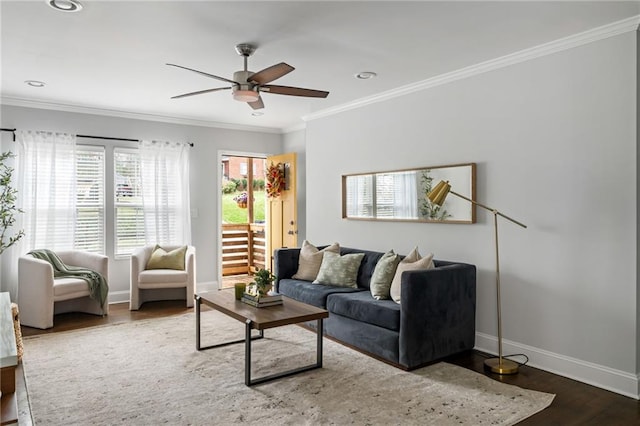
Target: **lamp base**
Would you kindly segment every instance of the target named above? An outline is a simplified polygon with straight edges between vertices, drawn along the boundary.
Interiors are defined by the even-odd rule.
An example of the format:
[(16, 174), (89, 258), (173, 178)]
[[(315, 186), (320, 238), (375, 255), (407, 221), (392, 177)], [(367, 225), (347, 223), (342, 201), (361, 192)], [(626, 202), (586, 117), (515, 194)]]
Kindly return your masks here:
[(518, 373), (519, 364), (513, 361), (503, 358), (495, 357), (497, 358), (491, 358), (484, 361), (485, 368), (490, 370), (491, 372), (503, 375), (516, 374)]

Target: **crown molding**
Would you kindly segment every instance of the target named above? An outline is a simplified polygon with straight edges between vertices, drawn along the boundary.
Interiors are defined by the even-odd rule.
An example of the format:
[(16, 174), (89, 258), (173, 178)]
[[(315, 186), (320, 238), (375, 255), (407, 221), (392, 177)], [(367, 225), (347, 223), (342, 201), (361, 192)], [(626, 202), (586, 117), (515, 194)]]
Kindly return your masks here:
[(510, 54), (463, 68), (414, 83), (409, 84), (377, 94), (359, 99), (355, 101), (322, 110), (303, 116), (302, 119), (307, 122), (398, 97), (439, 86), (505, 67), (570, 49), (632, 31), (638, 31), (640, 24), (640, 14), (632, 17), (559, 39)]
[(78, 113), (142, 120), (184, 125), (245, 131), (267, 133), (282, 134), (282, 130), (278, 128), (273, 128), (254, 126), (239, 125), (227, 123), (217, 122), (180, 117), (167, 116), (108, 109), (41, 101), (28, 99), (2, 96), (0, 99), (0, 104), (4, 105), (33, 108)]

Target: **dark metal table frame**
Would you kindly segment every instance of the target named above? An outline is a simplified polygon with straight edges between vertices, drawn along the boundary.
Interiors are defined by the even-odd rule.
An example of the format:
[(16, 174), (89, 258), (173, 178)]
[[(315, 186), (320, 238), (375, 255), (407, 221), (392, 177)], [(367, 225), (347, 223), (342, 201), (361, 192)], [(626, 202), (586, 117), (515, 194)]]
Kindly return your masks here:
[(257, 328), (254, 322), (249, 319), (245, 321), (245, 338), (206, 346), (201, 346), (201, 323), (200, 319), (202, 299), (200, 295), (195, 295), (196, 325), (196, 349), (200, 351), (217, 348), (239, 343), (245, 343), (245, 386), (251, 386), (278, 379), (319, 368), (322, 368), (323, 360), (323, 318), (317, 319), (317, 336), (316, 363), (253, 379), (251, 377), (251, 341), (264, 338), (264, 329), (258, 329), (259, 335), (252, 335), (252, 329)]

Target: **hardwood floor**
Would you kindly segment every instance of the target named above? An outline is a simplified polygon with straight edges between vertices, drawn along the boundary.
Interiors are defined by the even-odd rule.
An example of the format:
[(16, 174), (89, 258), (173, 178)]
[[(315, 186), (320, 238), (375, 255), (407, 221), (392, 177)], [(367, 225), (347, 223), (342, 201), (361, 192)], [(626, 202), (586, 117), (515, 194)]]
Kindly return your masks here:
[[(615, 426), (640, 425), (640, 402), (636, 400), (540, 370), (528, 366), (522, 367), (517, 375), (509, 376), (502, 376), (484, 373), (483, 362), (486, 355), (476, 351), (464, 353), (443, 360), (487, 375), (503, 382), (529, 389), (557, 394), (550, 407), (520, 423), (524, 426), (542, 425), (546, 426), (559, 425)], [(110, 313), (106, 318), (84, 314), (63, 314), (55, 316), (55, 326), (48, 330), (40, 330), (22, 326), (23, 337), (47, 333), (51, 333), (117, 323), (183, 314), (192, 310), (184, 306), (184, 301), (168, 301), (166, 302), (149, 302), (144, 304), (139, 311), (129, 311), (126, 303), (110, 305)], [(26, 426), (31, 424), (29, 406), (22, 403), (19, 407), (19, 425)], [(17, 391), (26, 392), (21, 367), (18, 373)]]

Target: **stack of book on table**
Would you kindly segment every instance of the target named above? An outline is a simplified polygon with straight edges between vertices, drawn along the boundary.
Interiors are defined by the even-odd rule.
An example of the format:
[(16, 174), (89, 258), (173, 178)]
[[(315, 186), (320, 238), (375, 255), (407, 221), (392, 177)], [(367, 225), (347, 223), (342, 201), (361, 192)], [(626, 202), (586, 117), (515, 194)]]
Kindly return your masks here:
[(263, 307), (279, 305), (283, 303), (281, 294), (274, 293), (260, 296), (256, 295), (252, 295), (245, 292), (242, 297), (242, 302), (246, 303), (255, 307)]

